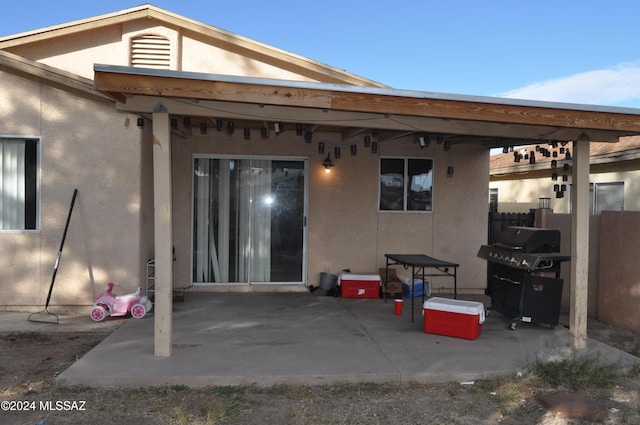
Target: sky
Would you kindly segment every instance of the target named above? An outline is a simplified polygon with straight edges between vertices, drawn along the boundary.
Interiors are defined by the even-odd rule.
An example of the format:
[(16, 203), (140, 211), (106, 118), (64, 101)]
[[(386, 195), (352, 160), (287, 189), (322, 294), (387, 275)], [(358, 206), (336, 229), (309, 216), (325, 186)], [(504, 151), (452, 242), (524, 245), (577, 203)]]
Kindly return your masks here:
[[(309, 2), (297, 0), (155, 0), (150, 4), (169, 11), (350, 72), (395, 88), (421, 91), (640, 108), (640, 35), (637, 22), (640, 11), (640, 0), (402, 0), (391, 1), (369, 0), (326, 0)], [(143, 1), (109, 0), (96, 1), (86, 0), (23, 0), (4, 3), (0, 20), (0, 37), (122, 10), (141, 5)]]

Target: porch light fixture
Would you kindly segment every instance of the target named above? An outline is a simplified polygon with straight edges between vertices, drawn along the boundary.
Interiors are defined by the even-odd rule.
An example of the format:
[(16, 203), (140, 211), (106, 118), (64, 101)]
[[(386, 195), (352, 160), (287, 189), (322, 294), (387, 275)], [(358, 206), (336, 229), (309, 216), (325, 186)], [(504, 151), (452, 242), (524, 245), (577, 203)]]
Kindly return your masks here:
[(350, 147), (350, 152), (352, 156), (358, 155), (357, 154), (357, 145), (355, 144), (351, 144)]
[(206, 122), (201, 122), (200, 125), (200, 133), (203, 135), (207, 134), (207, 126)]
[(140, 117), (138, 118), (137, 119), (137, 126), (142, 128), (143, 126), (144, 128), (144, 118)]
[(334, 149), (334, 156), (337, 160), (338, 159), (341, 157), (341, 148), (340, 146), (336, 146)]
[(306, 132), (305, 130), (304, 136), (305, 142), (310, 143), (312, 142), (313, 134), (313, 132), (309, 130), (307, 130)]
[(267, 126), (265, 124), (261, 129), (260, 134), (261, 132), (261, 137), (262, 139), (266, 139), (269, 138), (269, 130)]
[(296, 135), (298, 136), (302, 136), (303, 134), (303, 128), (302, 124), (298, 124), (300, 123), (296, 124)]
[(325, 152), (325, 143), (323, 142), (319, 142), (318, 145), (318, 153), (320, 154), (324, 154)]
[(172, 117), (170, 121), (170, 125), (172, 129), (177, 129), (178, 127), (178, 119), (174, 117)]
[(250, 128), (244, 128), (244, 139), (246, 140), (250, 140), (251, 136), (251, 132)]
[(327, 174), (331, 172), (331, 167), (333, 167), (335, 166), (332, 161), (330, 157), (330, 152), (324, 160), (323, 159), (322, 165), (325, 169), (325, 173), (327, 173)]
[(364, 138), (364, 145), (367, 149), (368, 148), (371, 146), (371, 136), (369, 135), (365, 135)]
[(452, 177), (454, 174), (454, 167), (450, 165), (450, 166), (447, 167), (447, 175), (448, 177)]
[(376, 141), (372, 141), (371, 146), (371, 153), (376, 154), (378, 151), (378, 142)]
[(216, 119), (216, 130), (220, 132), (221, 131), (223, 130), (223, 120), (221, 119)]
[(234, 134), (235, 129), (235, 125), (233, 121), (229, 121), (227, 125), (227, 129), (229, 134), (231, 135)]
[(274, 130), (276, 135), (279, 135), (284, 129), (284, 127), (282, 123), (277, 122), (275, 123), (274, 124)]

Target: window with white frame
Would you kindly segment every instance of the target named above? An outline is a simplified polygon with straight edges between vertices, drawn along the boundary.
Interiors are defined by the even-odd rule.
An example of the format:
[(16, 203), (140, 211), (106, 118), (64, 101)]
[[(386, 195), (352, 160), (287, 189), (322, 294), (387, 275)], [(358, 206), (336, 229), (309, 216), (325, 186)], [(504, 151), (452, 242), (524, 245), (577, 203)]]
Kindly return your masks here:
[(422, 158), (380, 158), (379, 178), (379, 211), (417, 211), (428, 212), (432, 211), (433, 173), (433, 160)]
[(590, 204), (591, 214), (598, 215), (603, 211), (624, 211), (624, 182), (606, 182), (590, 183)]
[(38, 202), (38, 139), (33, 139), (0, 137), (0, 230), (37, 230)]

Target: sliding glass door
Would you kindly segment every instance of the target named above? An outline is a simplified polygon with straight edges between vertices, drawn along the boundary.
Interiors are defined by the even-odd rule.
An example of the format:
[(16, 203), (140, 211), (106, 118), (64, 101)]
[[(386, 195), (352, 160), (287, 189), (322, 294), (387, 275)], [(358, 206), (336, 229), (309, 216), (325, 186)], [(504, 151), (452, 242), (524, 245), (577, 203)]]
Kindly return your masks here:
[(239, 283), (257, 284), (262, 283), (303, 283), (305, 265), (306, 161), (256, 158), (195, 157), (193, 168), (194, 195), (193, 208), (193, 242), (192, 279), (194, 284)]

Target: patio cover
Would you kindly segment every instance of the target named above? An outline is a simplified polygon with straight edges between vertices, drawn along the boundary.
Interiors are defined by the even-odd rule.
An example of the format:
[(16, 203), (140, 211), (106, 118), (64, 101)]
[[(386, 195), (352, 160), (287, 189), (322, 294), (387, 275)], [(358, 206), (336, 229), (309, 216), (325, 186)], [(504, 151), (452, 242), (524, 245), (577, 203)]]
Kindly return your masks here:
[(341, 131), (348, 136), (369, 129), (379, 130), (381, 139), (391, 139), (410, 134), (444, 134), (451, 143), (480, 143), (489, 148), (564, 141), (574, 141), (572, 209), (570, 331), (572, 349), (586, 348), (587, 323), (589, 159), (589, 141), (617, 142), (621, 136), (640, 135), (640, 109), (623, 108), (422, 92), (396, 89), (268, 79), (103, 65), (94, 65), (94, 88), (115, 99), (118, 110), (151, 116), (153, 122), (156, 286), (156, 306), (154, 338), (155, 355), (170, 356), (172, 341), (172, 297), (171, 158), (170, 153), (171, 129), (169, 115), (190, 116), (194, 125), (198, 119), (209, 120), (215, 111), (215, 118), (254, 121), (260, 127), (264, 121), (302, 123), (315, 129)]

